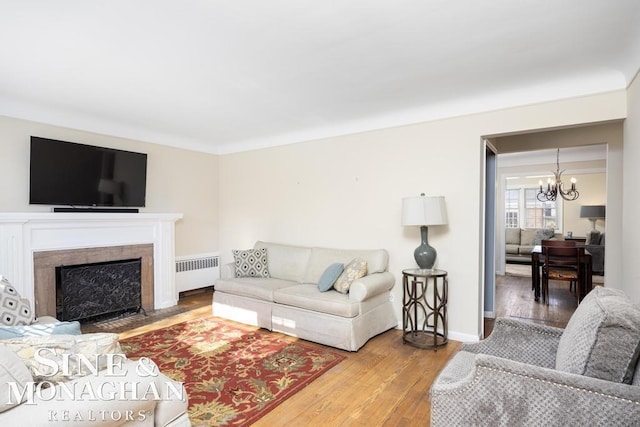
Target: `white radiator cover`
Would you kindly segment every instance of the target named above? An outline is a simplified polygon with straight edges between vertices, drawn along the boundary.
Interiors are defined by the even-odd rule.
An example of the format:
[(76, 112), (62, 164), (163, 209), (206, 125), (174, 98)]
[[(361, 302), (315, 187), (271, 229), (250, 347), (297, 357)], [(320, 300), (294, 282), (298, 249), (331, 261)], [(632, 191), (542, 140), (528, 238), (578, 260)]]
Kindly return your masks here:
[(182, 292), (210, 286), (213, 286), (215, 282), (220, 276), (220, 258), (218, 253), (206, 253), (202, 254), (176, 257), (175, 267), (176, 265), (176, 288), (178, 292)]

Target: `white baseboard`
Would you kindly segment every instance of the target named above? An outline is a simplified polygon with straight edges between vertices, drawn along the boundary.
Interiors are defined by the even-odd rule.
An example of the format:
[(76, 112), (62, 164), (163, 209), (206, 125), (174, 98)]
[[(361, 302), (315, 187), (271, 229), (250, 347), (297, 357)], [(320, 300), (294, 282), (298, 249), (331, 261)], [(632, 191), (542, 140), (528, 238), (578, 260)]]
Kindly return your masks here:
[(454, 331), (449, 331), (448, 334), (448, 339), (463, 342), (478, 342), (480, 339), (478, 335), (467, 334)]
[[(463, 342), (477, 342), (480, 340), (479, 336), (452, 331), (448, 331), (448, 339)], [(396, 329), (402, 330), (402, 322), (398, 322), (398, 325)]]

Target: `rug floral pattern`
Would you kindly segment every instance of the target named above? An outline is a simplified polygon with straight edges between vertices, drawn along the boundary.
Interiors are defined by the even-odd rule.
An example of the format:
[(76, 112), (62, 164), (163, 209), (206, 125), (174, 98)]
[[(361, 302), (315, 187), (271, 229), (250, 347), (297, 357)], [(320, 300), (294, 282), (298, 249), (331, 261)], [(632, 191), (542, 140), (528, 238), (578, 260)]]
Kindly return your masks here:
[(121, 341), (121, 347), (129, 358), (148, 357), (155, 361), (165, 375), (184, 384), (189, 398), (189, 415), (193, 426), (244, 426), (252, 423), (345, 358), (343, 354), (297, 341), (293, 342), (277, 334), (213, 317), (207, 317), (132, 337)]

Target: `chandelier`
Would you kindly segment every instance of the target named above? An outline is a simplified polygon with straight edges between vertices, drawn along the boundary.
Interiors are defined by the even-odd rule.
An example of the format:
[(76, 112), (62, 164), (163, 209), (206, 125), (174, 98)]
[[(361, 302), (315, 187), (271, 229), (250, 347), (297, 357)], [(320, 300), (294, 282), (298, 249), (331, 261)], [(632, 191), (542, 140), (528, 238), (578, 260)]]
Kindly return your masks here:
[(558, 194), (564, 199), (568, 201), (576, 200), (579, 196), (579, 192), (576, 189), (576, 179), (572, 177), (571, 180), (571, 187), (568, 191), (564, 189), (561, 176), (564, 171), (560, 171), (559, 166), (559, 149), (557, 149), (557, 168), (555, 173), (554, 171), (555, 180), (548, 179), (546, 191), (543, 188), (541, 179), (539, 182), (540, 187), (537, 195), (537, 199), (542, 202), (547, 201), (556, 201)]

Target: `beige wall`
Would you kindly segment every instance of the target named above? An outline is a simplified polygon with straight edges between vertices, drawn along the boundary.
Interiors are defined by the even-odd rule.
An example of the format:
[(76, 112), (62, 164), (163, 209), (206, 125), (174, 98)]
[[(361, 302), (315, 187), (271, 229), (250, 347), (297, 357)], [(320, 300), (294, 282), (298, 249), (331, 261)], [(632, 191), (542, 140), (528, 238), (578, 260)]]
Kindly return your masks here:
[(224, 262), (232, 261), (231, 250), (249, 247), (258, 239), (298, 244), (351, 248), (386, 248), (390, 254), (390, 270), (396, 277), (396, 286), (393, 291), (397, 316), (401, 319), (401, 270), (415, 266), (413, 251), (419, 243), (418, 228), (403, 228), (400, 223), (402, 197), (423, 193), (445, 196), (449, 215), (449, 225), (429, 228), (430, 243), (438, 250), (438, 267), (449, 271), (449, 328), (453, 339), (478, 337), (482, 330), (483, 254), (481, 247), (483, 152), (482, 136), (620, 119), (626, 115), (626, 93), (621, 91), (610, 93), (388, 129), (222, 156), (220, 160), (220, 251)]
[[(621, 223), (624, 233), (621, 257), (623, 273), (619, 287), (625, 291), (636, 303), (640, 303), (640, 270), (638, 266), (638, 242), (640, 242), (640, 140), (640, 78), (636, 77), (628, 90), (628, 118), (625, 122), (624, 129), (624, 189), (623, 193), (624, 201), (624, 210)], [(611, 223), (609, 220), (608, 227)]]
[[(564, 219), (563, 226), (565, 236), (568, 231), (572, 231), (574, 236), (580, 236), (585, 237), (592, 228), (592, 222), (588, 219), (580, 217), (580, 207), (583, 205), (606, 205), (606, 174), (603, 173), (599, 174), (576, 174), (577, 183), (580, 196), (578, 200), (570, 202), (564, 201), (563, 204)], [(601, 232), (605, 232), (605, 228), (606, 220), (601, 219), (596, 221), (596, 229)]]
[[(42, 136), (149, 153), (148, 212), (182, 212), (186, 216), (176, 227), (176, 256), (220, 250), (224, 262), (232, 260), (231, 249), (249, 247), (258, 239), (289, 243), (348, 248), (386, 248), (390, 254), (390, 270), (397, 278), (393, 292), (397, 316), (401, 319), (401, 270), (415, 265), (412, 254), (419, 241), (418, 228), (400, 226), (401, 197), (424, 193), (445, 196), (449, 214), (448, 226), (431, 227), (428, 238), (439, 254), (437, 266), (449, 271), (449, 327), (452, 339), (476, 339), (482, 331), (483, 261), (482, 241), (483, 207), (483, 136), (521, 132), (621, 119), (627, 115), (626, 91), (615, 92), (412, 125), (217, 157), (211, 155), (0, 117), (0, 147), (3, 161), (0, 170), (1, 211), (47, 210), (28, 205), (28, 136), (34, 134)], [(614, 218), (622, 218), (622, 146), (609, 145), (607, 168), (607, 270), (614, 283), (621, 283), (622, 233)], [(626, 136), (636, 148), (625, 153), (625, 182), (639, 182), (640, 171), (632, 164), (640, 159), (640, 149), (635, 141), (640, 139), (638, 84), (631, 91), (629, 108), (635, 112), (625, 126)], [(636, 226), (640, 210), (640, 201), (632, 185), (625, 187), (626, 250), (640, 238), (640, 227)], [(624, 274), (638, 282), (633, 260), (629, 259)]]
[(108, 136), (79, 131), (0, 116), (0, 151), (2, 160), (0, 164), (0, 211), (4, 212), (51, 211), (49, 206), (28, 205), (29, 183), (29, 144), (31, 135), (140, 152), (148, 153), (148, 166), (146, 207), (140, 212), (179, 212), (184, 214), (184, 218), (176, 224), (176, 256), (189, 255), (215, 251), (218, 247), (218, 156)]
[[(588, 231), (592, 229), (592, 224), (588, 219), (580, 218), (580, 207), (583, 205), (604, 205), (606, 201), (606, 173), (595, 173), (581, 174), (567, 173), (562, 176), (567, 183), (570, 177), (575, 177), (577, 181), (577, 188), (580, 194), (579, 198), (575, 201), (567, 201), (561, 200), (562, 217), (562, 221), (560, 225), (560, 230), (565, 236), (568, 231), (572, 231), (574, 236), (580, 236), (584, 237)], [(519, 179), (511, 179), (507, 180), (505, 185), (498, 186), (500, 198), (504, 194), (503, 189), (506, 184), (506, 188), (527, 188), (538, 187), (539, 182), (539, 178), (528, 178), (523, 177)], [(499, 169), (499, 176), (507, 176), (511, 174), (523, 175), (522, 168), (511, 168)], [(597, 229), (604, 233), (604, 220), (598, 220), (596, 224)], [(561, 167), (581, 168), (581, 166), (575, 163), (563, 163)], [(605, 169), (605, 161), (601, 162), (588, 162), (591, 163), (598, 163), (598, 169)], [(504, 211), (504, 205), (502, 202), (498, 205), (503, 209), (499, 209), (499, 215)], [(549, 169), (547, 170), (543, 165), (544, 172), (548, 173)], [(532, 174), (538, 172), (538, 166)]]

